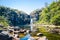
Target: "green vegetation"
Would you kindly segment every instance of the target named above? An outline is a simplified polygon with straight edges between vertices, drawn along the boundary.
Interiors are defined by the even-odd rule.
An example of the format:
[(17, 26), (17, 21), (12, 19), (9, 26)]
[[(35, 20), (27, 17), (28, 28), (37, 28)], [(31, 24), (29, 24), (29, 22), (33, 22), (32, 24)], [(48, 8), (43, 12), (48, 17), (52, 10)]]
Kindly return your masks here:
[[(51, 4), (47, 5), (43, 8), (39, 10), (40, 9), (34, 10), (36, 11), (31, 12), (31, 16), (34, 18), (38, 19), (36, 23), (43, 24), (45, 24), (50, 25), (48, 24), (56, 25), (60, 25), (60, 1), (55, 2), (54, 0)], [(37, 16), (36, 17), (36, 15), (37, 15)]]
[(45, 27), (41, 27), (36, 29), (38, 30), (36, 31), (41, 32), (47, 32), (47, 29)]
[(5, 20), (7, 19), (3, 17), (5, 16), (0, 16), (0, 25), (4, 26), (5, 27), (9, 26), (8, 25), (8, 20)]
[(43, 33), (48, 39), (49, 40), (60, 40), (60, 35), (56, 34), (49, 33), (45, 32), (47, 33)]
[(44, 35), (45, 36), (46, 36), (48, 40), (60, 40), (60, 35), (58, 34), (53, 34), (55, 33), (46, 32), (48, 31), (45, 27), (41, 27), (37, 29), (39, 31), (35, 32), (33, 32), (30, 34), (34, 37), (38, 37), (37, 36), (36, 34), (39, 33), (43, 33)]
[[(28, 15), (24, 12), (23, 11), (19, 11), (16, 9), (12, 9), (8, 7), (0, 6), (0, 19), (3, 19), (1, 20), (0, 20), (0, 24), (4, 25), (2, 26), (8, 26), (6, 25), (13, 26), (18, 26), (25, 25), (30, 23), (30, 15)], [(8, 23), (7, 24), (7, 22), (8, 22)]]
[(60, 25), (60, 1), (56, 2), (53, 2), (48, 6), (44, 8), (40, 14), (40, 20), (39, 20), (41, 24), (49, 24)]
[[(0, 24), (1, 24), (5, 27), (9, 26), (7, 25), (12, 26), (19, 26), (22, 28), (25, 28), (25, 27), (23, 27), (20, 25), (24, 25), (22, 26), (27, 25), (30, 24), (30, 15), (32, 19), (33, 18), (37, 18), (34, 20), (38, 22), (35, 22), (35, 24), (45, 24), (49, 25), (50, 24), (55, 25), (59, 25), (60, 27), (60, 1), (56, 1), (58, 2), (53, 2), (49, 5), (48, 5), (44, 8), (40, 9), (42, 10), (38, 9), (30, 13), (32, 14), (28, 15), (24, 12), (20, 11), (19, 11), (15, 9), (7, 8), (9, 7), (0, 6)], [(58, 34), (53, 34), (49, 32), (48, 33), (48, 29), (44, 27), (39, 28), (37, 29), (38, 31), (34, 33), (33, 31), (31, 34), (31, 36), (36, 36), (36, 34), (40, 32), (44, 34), (46, 37), (47, 35), (48, 40), (60, 40), (60, 35)], [(26, 35), (22, 34), (19, 34), (19, 37), (24, 37)], [(29, 27), (26, 26), (26, 28), (27, 29)], [(1, 29), (1, 28), (0, 27), (0, 29)], [(51, 29), (52, 29), (52, 28), (51, 27)]]
[[(40, 10), (42, 11), (40, 12), (39, 13), (39, 20), (36, 20), (38, 21), (34, 23), (36, 24), (40, 24), (44, 25), (45, 24), (49, 25), (50, 24), (58, 26), (60, 26), (60, 1), (56, 1), (58, 2), (53, 2), (49, 5), (48, 5)], [(54, 34), (50, 32), (48, 32), (47, 28), (43, 27), (40, 27), (39, 25), (38, 32), (36, 33), (41, 32), (46, 36), (47, 36), (48, 40), (60, 40), (60, 35), (58, 34)], [(37, 12), (34, 13), (33, 11), (33, 15), (34, 14), (39, 12), (36, 10)], [(54, 28), (49, 28), (52, 29)]]

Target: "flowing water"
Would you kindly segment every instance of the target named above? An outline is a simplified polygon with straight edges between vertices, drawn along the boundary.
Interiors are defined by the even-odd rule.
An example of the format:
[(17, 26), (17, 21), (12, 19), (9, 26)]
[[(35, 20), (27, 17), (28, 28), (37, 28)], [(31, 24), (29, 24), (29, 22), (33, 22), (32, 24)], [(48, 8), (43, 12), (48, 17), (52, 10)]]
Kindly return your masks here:
[(30, 30), (33, 31), (33, 19), (31, 19), (30, 24)]
[[(28, 34), (22, 38), (19, 39), (21, 40), (27, 40), (31, 37), (30, 34)], [(33, 19), (31, 19), (30, 24), (30, 29), (32, 32), (33, 28)]]
[(19, 39), (21, 40), (28, 40), (30, 38), (30, 34), (28, 34), (22, 38)]

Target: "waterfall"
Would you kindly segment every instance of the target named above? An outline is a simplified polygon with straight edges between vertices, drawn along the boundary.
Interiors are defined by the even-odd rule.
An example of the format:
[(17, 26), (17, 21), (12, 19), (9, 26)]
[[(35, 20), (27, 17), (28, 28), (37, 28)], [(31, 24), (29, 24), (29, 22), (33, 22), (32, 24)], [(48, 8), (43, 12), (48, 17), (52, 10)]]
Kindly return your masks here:
[(30, 30), (33, 31), (33, 19), (31, 19), (30, 24)]

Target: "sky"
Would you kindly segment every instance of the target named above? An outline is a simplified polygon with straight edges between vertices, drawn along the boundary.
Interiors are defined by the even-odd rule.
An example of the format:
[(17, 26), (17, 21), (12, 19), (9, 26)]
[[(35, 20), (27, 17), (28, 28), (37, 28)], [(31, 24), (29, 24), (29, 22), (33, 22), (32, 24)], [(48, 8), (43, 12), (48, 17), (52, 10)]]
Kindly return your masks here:
[(45, 5), (45, 3), (51, 4), (50, 3), (54, 1), (52, 0), (0, 0), (0, 5), (3, 6), (10, 7), (11, 8), (20, 10), (26, 12), (28, 14), (29, 14), (34, 10), (43, 8)]

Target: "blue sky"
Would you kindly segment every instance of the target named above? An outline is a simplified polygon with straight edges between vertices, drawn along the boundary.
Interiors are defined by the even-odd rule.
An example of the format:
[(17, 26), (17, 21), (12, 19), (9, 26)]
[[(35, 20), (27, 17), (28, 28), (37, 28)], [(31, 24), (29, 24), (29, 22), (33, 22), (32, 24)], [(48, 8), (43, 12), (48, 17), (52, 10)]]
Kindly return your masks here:
[(27, 13), (28, 14), (30, 14), (33, 10), (42, 8), (43, 6), (44, 8), (46, 1), (49, 5), (53, 0), (0, 0), (0, 5), (3, 6), (4, 6), (16, 9), (21, 10)]

